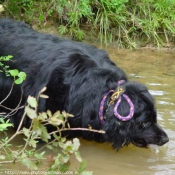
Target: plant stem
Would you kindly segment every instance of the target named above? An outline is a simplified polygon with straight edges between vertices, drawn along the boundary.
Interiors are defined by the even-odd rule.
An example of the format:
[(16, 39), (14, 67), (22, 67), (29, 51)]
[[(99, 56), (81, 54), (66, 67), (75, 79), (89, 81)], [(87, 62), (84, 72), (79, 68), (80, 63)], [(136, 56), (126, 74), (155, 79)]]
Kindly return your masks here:
[(23, 116), (17, 130), (14, 135), (10, 138), (9, 138), (7, 142), (6, 142), (0, 146), (0, 150), (2, 148), (11, 141), (18, 135), (22, 134), (24, 132), (20, 131), (19, 131), (21, 127), (23, 122), (26, 115), (26, 112), (24, 112)]

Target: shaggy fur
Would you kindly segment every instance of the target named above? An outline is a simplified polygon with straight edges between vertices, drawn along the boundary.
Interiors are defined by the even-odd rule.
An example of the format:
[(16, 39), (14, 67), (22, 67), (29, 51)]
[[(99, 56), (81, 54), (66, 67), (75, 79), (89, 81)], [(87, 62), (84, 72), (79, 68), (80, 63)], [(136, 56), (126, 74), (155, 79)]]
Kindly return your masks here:
[[(162, 145), (168, 142), (168, 137), (161, 127), (157, 124), (157, 117), (156, 110), (153, 98), (150, 94), (145, 86), (139, 83), (128, 81), (124, 71), (115, 65), (110, 59), (106, 52), (90, 45), (59, 38), (53, 35), (38, 33), (25, 23), (17, 22), (10, 19), (0, 19), (0, 56), (13, 55), (13, 61), (7, 63), (11, 69), (16, 69), (23, 71), (27, 74), (27, 79), (21, 85), (15, 85), (9, 98), (1, 104), (10, 108), (15, 108), (19, 102), (22, 87), (23, 91), (22, 104), (25, 105), (28, 95), (36, 97), (39, 91), (46, 86), (48, 90), (44, 93), (49, 96), (49, 99), (41, 99), (39, 102), (39, 111), (45, 111), (49, 109), (53, 112), (60, 110), (64, 110), (74, 115), (69, 121), (71, 128), (79, 127), (86, 128), (90, 126), (94, 129), (100, 130), (104, 130), (107, 134), (102, 134), (84, 131), (69, 132), (70, 136), (81, 136), (86, 139), (93, 140), (100, 142), (110, 142), (117, 149), (132, 142), (135, 146), (146, 147), (150, 144)], [(116, 118), (113, 113), (114, 105), (110, 105), (107, 111), (107, 103), (105, 106), (104, 114), (105, 124), (100, 124), (98, 115), (100, 102), (105, 93), (112, 89), (116, 89), (118, 80), (125, 80), (125, 92), (133, 102), (135, 110), (134, 116), (131, 120), (123, 122)], [(10, 90), (12, 83), (12, 79), (6, 77), (2, 72), (0, 75), (0, 102), (6, 97)], [(13, 124), (17, 129), (23, 113), (23, 108), (14, 115), (9, 118)], [(129, 106), (124, 98), (118, 108), (121, 115), (127, 115), (129, 112)], [(30, 125), (30, 119), (26, 118), (23, 125), (27, 127)], [(0, 112), (10, 112), (1, 106)]]

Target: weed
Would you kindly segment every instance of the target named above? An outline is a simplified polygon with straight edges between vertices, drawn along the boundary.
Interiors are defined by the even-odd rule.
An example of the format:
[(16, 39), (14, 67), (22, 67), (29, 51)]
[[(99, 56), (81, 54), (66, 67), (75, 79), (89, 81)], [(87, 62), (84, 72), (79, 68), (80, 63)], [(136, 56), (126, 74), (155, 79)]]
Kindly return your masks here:
[(6, 14), (18, 19), (24, 20), (32, 24), (35, 23), (42, 25), (49, 20), (53, 20), (58, 26), (58, 30), (61, 35), (67, 34), (72, 36), (73, 39), (80, 40), (84, 39), (86, 36), (93, 35), (100, 40), (102, 44), (107, 44), (111, 42), (117, 42), (119, 46), (124, 47), (135, 48), (139, 46), (139, 42), (141, 41), (154, 43), (156, 46), (161, 47), (164, 42), (173, 42), (175, 34), (175, 12), (174, 0), (159, 0), (155, 1), (149, 0), (109, 0), (74, 0), (70, 1), (62, 0), (43, 0), (39, 1), (35, 0), (6, 0), (6, 8), (5, 10)]

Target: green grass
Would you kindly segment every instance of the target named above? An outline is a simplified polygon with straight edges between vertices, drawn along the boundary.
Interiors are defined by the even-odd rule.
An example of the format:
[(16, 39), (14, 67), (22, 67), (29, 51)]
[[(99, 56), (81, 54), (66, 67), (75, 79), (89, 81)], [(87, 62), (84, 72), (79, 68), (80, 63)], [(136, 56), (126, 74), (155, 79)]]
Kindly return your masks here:
[(6, 0), (5, 13), (6, 16), (10, 16), (16, 19), (23, 20), (31, 24), (38, 24), (42, 27), (44, 23), (51, 20), (58, 26), (58, 30), (61, 35), (71, 35), (76, 40), (83, 40), (88, 34), (96, 37), (102, 44), (117, 43), (118, 47), (132, 48), (136, 48), (140, 46), (140, 43), (151, 43), (159, 47), (161, 47), (163, 43), (167, 43), (174, 42), (175, 30), (175, 4), (174, 0), (121, 0), (115, 1), (117, 0), (73, 0), (69, 1), (65, 0), (43, 0), (39, 1), (35, 0)]

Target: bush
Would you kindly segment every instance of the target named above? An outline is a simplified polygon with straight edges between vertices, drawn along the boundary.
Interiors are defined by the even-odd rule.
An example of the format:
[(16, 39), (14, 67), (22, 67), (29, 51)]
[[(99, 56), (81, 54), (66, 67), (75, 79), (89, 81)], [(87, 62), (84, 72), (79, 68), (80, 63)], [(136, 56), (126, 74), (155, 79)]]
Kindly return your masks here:
[[(3, 137), (0, 141), (0, 167), (5, 163), (20, 163), (27, 167), (30, 170), (37, 170), (47, 159), (45, 151), (41, 151), (45, 148), (53, 150), (53, 154), (51, 157), (52, 161), (45, 167), (45, 171), (50, 172), (50, 171), (54, 172), (58, 171), (61, 172), (65, 172), (69, 170), (70, 158), (73, 154), (79, 163), (79, 167), (75, 168), (74, 174), (83, 174), (90, 175), (93, 173), (84, 171), (86, 167), (86, 163), (81, 157), (79, 150), (80, 144), (79, 139), (75, 138), (71, 141), (62, 136), (62, 131), (75, 130), (86, 130), (94, 132), (105, 133), (102, 131), (97, 131), (92, 129), (82, 128), (69, 128), (68, 118), (74, 116), (63, 111), (62, 114), (59, 110), (53, 114), (49, 110), (45, 112), (38, 113), (38, 102), (39, 98), (48, 98), (48, 96), (42, 93), (46, 90), (45, 86), (39, 93), (37, 98), (29, 96), (27, 100), (28, 105), (20, 107), (20, 103), (17, 108), (13, 109), (10, 113), (16, 112), (18, 109), (25, 108), (21, 121), (14, 135), (9, 138), (5, 131), (11, 127), (13, 127), (13, 124), (11, 124), (7, 114), (2, 112), (0, 114), (0, 128), (1, 136), (3, 133)], [(7, 77), (12, 75), (15, 84), (20, 84), (26, 79), (26, 74), (17, 70), (10, 70), (10, 67), (6, 65), (7, 60), (11, 62), (12, 56), (7, 56), (5, 57), (0, 57), (0, 73), (5, 73)], [(25, 144), (14, 146), (10, 142), (20, 135), (24, 135)], [(31, 124), (29, 128), (22, 127), (22, 123), (27, 115), (31, 120)], [(45, 144), (40, 148), (36, 147), (39, 140), (43, 141)], [(10, 95), (12, 91), (10, 91), (6, 98), (0, 102), (0, 107), (5, 108), (2, 104)], [(47, 129), (47, 125), (51, 125), (56, 130), (49, 132)], [(61, 148), (61, 154), (60, 152), (59, 148)], [(11, 88), (13, 90), (13, 84)]]
[(77, 40), (82, 40), (86, 36), (92, 35), (96, 37), (100, 38), (101, 43), (108, 43), (117, 42), (118, 45), (124, 47), (138, 47), (140, 42), (149, 43), (149, 42), (153, 43), (159, 47), (165, 42), (172, 42), (174, 38), (175, 32), (174, 22), (175, 18), (174, 10), (175, 12), (174, 0), (156, 0), (158, 1), (146, 0), (107, 0), (74, 0), (70, 1), (64, 0), (43, 0), (39, 1), (35, 0), (6, 0), (6, 14), (12, 16), (17, 19), (24, 20), (32, 24), (36, 23), (41, 25), (49, 20), (53, 20), (58, 26), (58, 30), (61, 35), (68, 34)]

